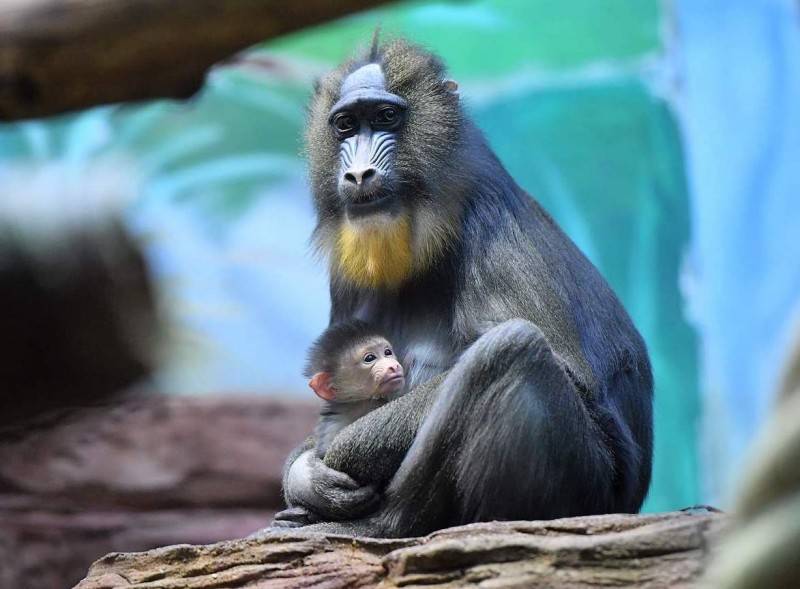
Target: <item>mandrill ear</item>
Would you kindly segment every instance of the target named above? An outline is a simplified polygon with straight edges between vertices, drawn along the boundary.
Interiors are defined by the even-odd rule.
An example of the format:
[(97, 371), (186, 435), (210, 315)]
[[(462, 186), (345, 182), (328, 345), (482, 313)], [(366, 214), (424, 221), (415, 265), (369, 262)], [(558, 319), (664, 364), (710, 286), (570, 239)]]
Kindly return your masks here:
[(324, 372), (315, 373), (309, 381), (309, 385), (320, 398), (330, 401), (335, 400), (335, 390), (332, 385), (332, 381), (330, 373)]
[(443, 81), (444, 88), (449, 92), (456, 94), (458, 93), (458, 83), (451, 79), (447, 79)]

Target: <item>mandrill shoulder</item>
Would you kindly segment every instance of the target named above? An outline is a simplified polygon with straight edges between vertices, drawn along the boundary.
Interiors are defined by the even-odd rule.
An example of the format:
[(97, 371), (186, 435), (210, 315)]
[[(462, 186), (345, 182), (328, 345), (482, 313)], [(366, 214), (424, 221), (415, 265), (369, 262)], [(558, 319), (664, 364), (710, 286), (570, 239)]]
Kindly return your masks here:
[(463, 249), (459, 273), (462, 278), (454, 309), (454, 330), (467, 341), (473, 340), (489, 327), (517, 318), (529, 320), (540, 328), (552, 350), (564, 363), (572, 377), (589, 393), (595, 389), (595, 379), (581, 344), (581, 331), (586, 323), (581, 315), (588, 310), (576, 305), (578, 285), (584, 277), (591, 278), (584, 285), (596, 285), (596, 292), (587, 296), (605, 298), (604, 285), (596, 280), (590, 264), (535, 200), (523, 191), (509, 177), (506, 183), (484, 191), (467, 209), (464, 221)]

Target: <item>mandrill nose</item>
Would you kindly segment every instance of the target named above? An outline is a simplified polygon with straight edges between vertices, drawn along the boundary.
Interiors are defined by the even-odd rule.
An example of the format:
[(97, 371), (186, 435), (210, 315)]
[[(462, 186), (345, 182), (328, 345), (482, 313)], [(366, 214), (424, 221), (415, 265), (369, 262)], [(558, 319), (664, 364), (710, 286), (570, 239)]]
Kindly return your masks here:
[(357, 186), (365, 186), (373, 180), (377, 175), (377, 168), (370, 166), (363, 168), (351, 168), (346, 171), (344, 175), (344, 180)]

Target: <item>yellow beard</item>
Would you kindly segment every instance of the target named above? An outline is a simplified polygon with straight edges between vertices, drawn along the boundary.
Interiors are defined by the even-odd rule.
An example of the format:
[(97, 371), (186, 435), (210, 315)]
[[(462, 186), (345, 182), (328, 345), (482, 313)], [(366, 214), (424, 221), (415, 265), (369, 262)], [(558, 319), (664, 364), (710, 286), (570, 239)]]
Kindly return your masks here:
[(411, 224), (405, 216), (392, 222), (378, 225), (357, 226), (345, 221), (341, 226), (338, 237), (334, 262), (343, 276), (360, 287), (379, 288), (397, 288), (411, 275), (413, 262)]

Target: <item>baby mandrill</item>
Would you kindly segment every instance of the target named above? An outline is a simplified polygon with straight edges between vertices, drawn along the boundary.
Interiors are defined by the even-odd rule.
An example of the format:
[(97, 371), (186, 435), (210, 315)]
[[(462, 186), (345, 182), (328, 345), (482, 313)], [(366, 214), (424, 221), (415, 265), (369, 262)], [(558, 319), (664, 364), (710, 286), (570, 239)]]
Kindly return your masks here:
[(319, 458), (323, 458), (333, 440), (340, 431), (362, 416), (401, 394), (405, 384), (404, 372), (388, 340), (369, 324), (357, 319), (331, 325), (314, 343), (310, 349), (305, 374), (309, 379), (309, 385), (324, 402), (315, 431), (316, 451)]

